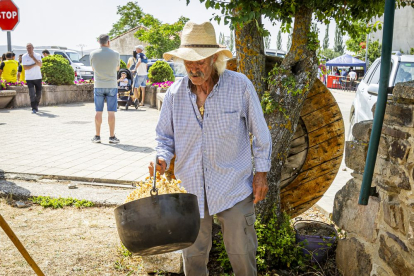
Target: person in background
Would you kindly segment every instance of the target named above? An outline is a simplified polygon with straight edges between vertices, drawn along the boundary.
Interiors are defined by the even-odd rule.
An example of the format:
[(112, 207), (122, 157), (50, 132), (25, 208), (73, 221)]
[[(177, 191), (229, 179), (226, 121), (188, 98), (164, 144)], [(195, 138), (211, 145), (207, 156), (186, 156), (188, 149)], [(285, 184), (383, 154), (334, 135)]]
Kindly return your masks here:
[(100, 134), (104, 104), (105, 98), (107, 102), (108, 121), (110, 132), (109, 143), (117, 144), (121, 141), (115, 136), (115, 113), (117, 110), (117, 94), (118, 90), (117, 83), (117, 71), (119, 70), (120, 60), (120, 54), (110, 48), (109, 36), (106, 33), (99, 36), (98, 42), (100, 43), (100, 48), (90, 53), (90, 63), (93, 70), (95, 78), (94, 83), (94, 98), (96, 114), (95, 117), (95, 127), (96, 133), (91, 142), (97, 143), (101, 142)]
[(6, 60), (1, 62), (0, 65), (0, 71), (1, 79), (4, 80), (9, 83), (16, 83), (17, 81), (18, 62), (17, 61), (13, 59), (13, 53), (11, 52), (7, 52), (6, 56)]
[(353, 69), (351, 66), (350, 71), (348, 74), (351, 81), (355, 81), (357, 78), (357, 74)]
[(26, 47), (27, 53), (22, 56), (22, 64), (25, 71), (25, 77), (29, 90), (30, 102), (31, 100), (32, 113), (36, 114), (38, 111), (38, 106), (40, 102), (41, 98), (42, 88), (42, 77), (41, 70), (42, 62), (41, 55), (34, 52), (34, 48), (32, 44), (28, 43)]
[(122, 72), (121, 75), (121, 76), (118, 80), (118, 88), (120, 88), (124, 89), (129, 86), (131, 85), (131, 80), (129, 79), (127, 79), (127, 75), (126, 72)]
[(42, 51), (43, 58), (44, 57), (50, 56), (50, 52), (49, 51), (45, 49), (45, 50)]
[(1, 58), (1, 61), (5, 61), (6, 59), (6, 53), (4, 53)]
[(340, 76), (340, 72), (338, 68), (336, 67), (334, 67), (334, 73), (336, 76)]
[(133, 56), (128, 59), (127, 65), (127, 69), (131, 72), (132, 76), (132, 78), (134, 81), (134, 85), (133, 90), (134, 88), (134, 94), (133, 98), (135, 98), (135, 102), (139, 100), (139, 86), (136, 87), (135, 82), (136, 84), (135, 80), (136, 72), (138, 60), (138, 55), (136, 51), (134, 49), (133, 54)]
[(145, 91), (147, 78), (147, 66), (148, 60), (144, 53), (143, 54), (144, 46), (142, 45), (138, 45), (137, 47), (136, 45), (137, 58), (137, 62), (136, 69), (137, 73), (134, 82), (134, 87), (140, 88), (141, 92), (141, 101), (140, 106), (144, 106), (145, 95)]
[(19, 60), (18, 58), (19, 63), (18, 70), (18, 75), (17, 77), (18, 81), (25, 82), (25, 73), (22, 63), (22, 58), (23, 54), (19, 55)]

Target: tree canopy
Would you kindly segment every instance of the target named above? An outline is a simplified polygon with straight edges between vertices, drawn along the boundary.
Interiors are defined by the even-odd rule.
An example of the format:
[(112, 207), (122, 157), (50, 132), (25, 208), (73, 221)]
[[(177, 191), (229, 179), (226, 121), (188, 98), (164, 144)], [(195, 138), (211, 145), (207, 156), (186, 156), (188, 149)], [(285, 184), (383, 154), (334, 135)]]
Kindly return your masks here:
[(138, 30), (135, 35), (140, 41), (145, 42), (149, 44), (146, 48), (146, 55), (149, 57), (158, 58), (162, 58), (163, 53), (170, 51), (179, 47), (180, 43), (180, 38), (179, 34), (182, 30), (185, 24), (189, 19), (184, 17), (180, 17), (177, 22), (171, 24), (163, 23), (149, 14), (145, 14), (140, 20), (139, 22), (148, 29), (143, 28)]
[(143, 10), (139, 7), (137, 2), (129, 2), (123, 6), (117, 6), (117, 14), (121, 16), (117, 22), (112, 25), (112, 28), (108, 34), (111, 39), (135, 27), (139, 26), (139, 21), (144, 15)]

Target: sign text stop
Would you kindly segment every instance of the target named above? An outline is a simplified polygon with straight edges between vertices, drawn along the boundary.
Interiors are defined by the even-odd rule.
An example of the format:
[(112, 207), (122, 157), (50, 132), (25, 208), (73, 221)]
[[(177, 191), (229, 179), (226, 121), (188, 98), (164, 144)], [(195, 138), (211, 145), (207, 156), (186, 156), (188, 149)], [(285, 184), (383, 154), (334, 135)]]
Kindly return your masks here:
[(18, 7), (10, 0), (0, 0), (0, 28), (4, 31), (11, 31), (15, 28), (19, 21), (19, 14)]

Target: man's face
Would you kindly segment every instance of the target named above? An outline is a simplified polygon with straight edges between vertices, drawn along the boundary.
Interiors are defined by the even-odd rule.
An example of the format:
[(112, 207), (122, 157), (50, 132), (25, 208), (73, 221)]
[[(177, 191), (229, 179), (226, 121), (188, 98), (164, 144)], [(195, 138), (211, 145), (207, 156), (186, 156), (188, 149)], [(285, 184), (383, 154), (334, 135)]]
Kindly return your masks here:
[(142, 49), (138, 48), (136, 48), (136, 52), (139, 53), (143, 52), (142, 51)]
[(213, 69), (213, 65), (216, 59), (216, 56), (212, 56), (202, 60), (196, 61), (188, 61), (184, 60), (184, 64), (188, 75), (191, 81), (194, 85), (200, 85), (204, 83), (212, 75)]
[(44, 58), (45, 57), (49, 56), (49, 54), (47, 53), (43, 53)]
[(32, 54), (34, 49), (33, 45), (29, 44), (26, 46), (26, 48), (29, 54)]

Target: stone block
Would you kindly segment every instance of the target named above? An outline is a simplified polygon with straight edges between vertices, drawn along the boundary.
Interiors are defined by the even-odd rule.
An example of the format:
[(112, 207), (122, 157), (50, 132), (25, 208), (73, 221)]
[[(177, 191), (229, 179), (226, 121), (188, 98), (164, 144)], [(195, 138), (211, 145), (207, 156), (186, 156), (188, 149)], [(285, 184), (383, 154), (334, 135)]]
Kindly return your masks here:
[(12, 90), (0, 90), (0, 109), (6, 108), (16, 95), (16, 91)]
[(410, 244), (413, 249), (414, 245), (414, 214), (410, 214), (409, 223), (409, 227), (407, 236), (409, 244)]
[(408, 82), (404, 82), (396, 84), (393, 91), (393, 97), (395, 101), (404, 100), (409, 100), (414, 101), (414, 81), (410, 81)]
[(349, 239), (343, 239), (338, 241), (336, 252), (336, 261), (337, 267), (341, 273), (342, 272), (343, 276), (355, 276), (370, 275), (372, 268), (372, 261), (371, 256), (367, 253), (363, 244), (355, 238)]
[(358, 205), (359, 191), (360, 193), (360, 186), (355, 183), (354, 179), (350, 179), (347, 183), (341, 190), (336, 193), (334, 203), (332, 218), (336, 225), (348, 232), (352, 232), (368, 241), (373, 242), (377, 237), (377, 231), (378, 227), (376, 221), (380, 205), (379, 199), (371, 196), (367, 206)]
[(384, 125), (395, 125), (403, 127), (414, 127), (413, 112), (413, 106), (391, 102), (387, 105), (386, 110), (384, 117)]
[(374, 173), (375, 173), (373, 181), (375, 185), (388, 192), (398, 193), (401, 189), (406, 190), (411, 190), (410, 180), (402, 166), (394, 164), (393, 162), (378, 158), (376, 162)]
[(380, 235), (380, 244), (378, 252), (379, 257), (390, 267), (395, 275), (414, 275), (414, 270), (412, 256), (410, 253), (406, 252), (401, 248), (401, 244), (399, 244), (391, 237), (385, 237), (384, 235)]
[(361, 142), (357, 141), (346, 141), (345, 152), (345, 163), (347, 167), (360, 173), (364, 171), (364, 170), (366, 159), (368, 148), (368, 143)]
[(394, 160), (400, 164), (406, 161), (409, 153), (411, 149), (411, 145), (405, 140), (394, 140), (390, 145), (389, 155), (390, 155), (391, 160)]
[(183, 264), (182, 251), (177, 251), (163, 254), (148, 256), (141, 256), (142, 260), (144, 269), (148, 273), (160, 271), (172, 273), (183, 273)]
[(404, 220), (404, 211), (400, 203), (396, 202), (389, 202), (384, 201), (382, 204), (383, 214), (384, 218), (384, 222), (394, 229), (398, 230), (402, 233), (405, 234), (406, 232)]
[(367, 120), (367, 121), (363, 121), (355, 124), (352, 129), (352, 134), (356, 140), (360, 140), (365, 142), (369, 142), (372, 129), (373, 120)]
[(411, 138), (411, 134), (407, 132), (399, 130), (389, 126), (383, 126), (382, 130), (382, 134), (388, 136), (394, 137), (395, 138), (402, 139), (404, 140), (409, 138), (410, 136)]
[(369, 276), (391, 276), (385, 269), (380, 266), (376, 264), (375, 265), (374, 263), (373, 268), (371, 272), (371, 275)]
[(388, 160), (389, 158), (389, 146), (390, 148), (388, 137), (382, 135), (380, 138), (378, 149), (378, 151), (377, 156), (383, 159)]

